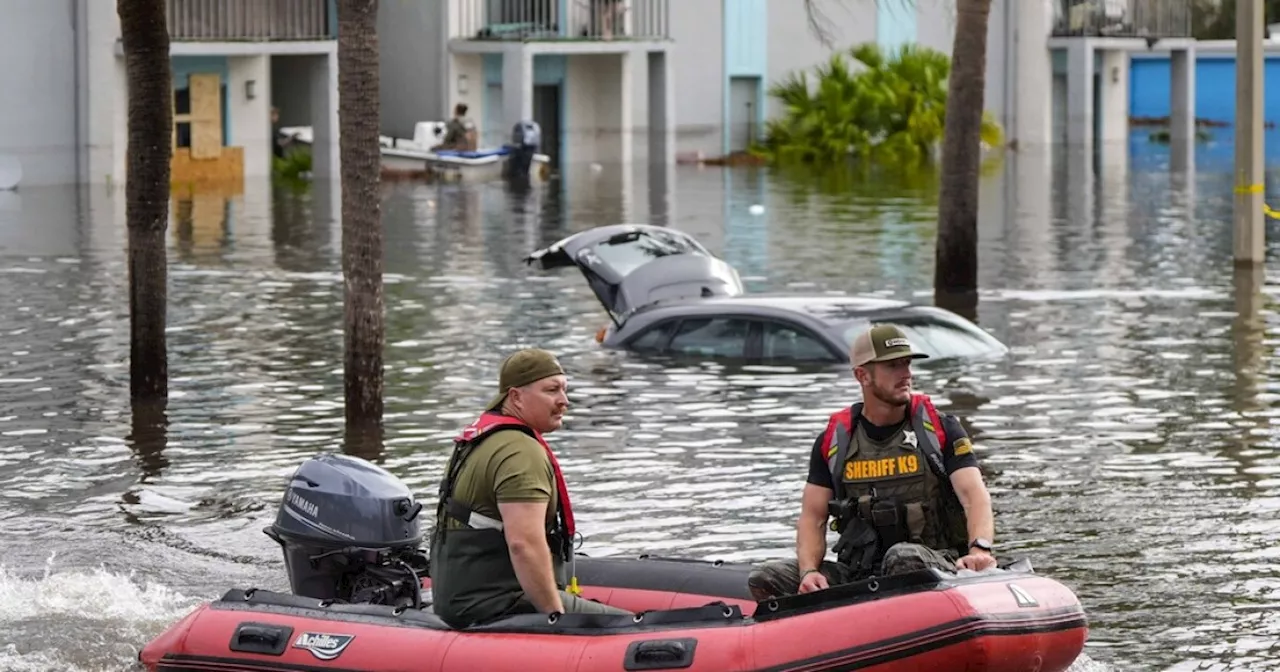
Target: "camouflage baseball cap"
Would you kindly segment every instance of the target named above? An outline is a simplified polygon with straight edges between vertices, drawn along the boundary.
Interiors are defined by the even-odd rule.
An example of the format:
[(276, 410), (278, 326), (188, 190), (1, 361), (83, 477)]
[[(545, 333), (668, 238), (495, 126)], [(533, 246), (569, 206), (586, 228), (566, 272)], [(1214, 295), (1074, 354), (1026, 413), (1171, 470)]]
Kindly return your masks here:
[(856, 367), (875, 362), (883, 362), (908, 357), (915, 359), (929, 358), (926, 354), (914, 351), (904, 332), (898, 326), (890, 324), (876, 324), (857, 336), (853, 342), (850, 353), (851, 364)]
[(508, 356), (501, 366), (499, 376), (499, 392), (484, 409), (488, 411), (499, 409), (505, 400), (509, 390), (514, 387), (521, 387), (548, 377), (565, 373), (559, 362), (553, 354), (545, 350), (529, 348), (520, 350)]

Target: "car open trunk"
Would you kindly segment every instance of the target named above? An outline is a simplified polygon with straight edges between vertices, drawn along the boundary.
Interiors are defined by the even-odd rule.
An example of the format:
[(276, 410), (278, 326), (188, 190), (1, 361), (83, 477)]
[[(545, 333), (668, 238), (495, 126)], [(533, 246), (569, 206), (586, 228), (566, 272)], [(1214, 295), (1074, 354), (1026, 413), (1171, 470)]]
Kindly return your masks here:
[(738, 273), (731, 265), (713, 255), (695, 239), (686, 233), (670, 228), (636, 224), (621, 224), (594, 228), (572, 235), (527, 256), (525, 261), (544, 270), (577, 266), (615, 324), (621, 326), (628, 316), (642, 307), (665, 300), (741, 295), (744, 290)]

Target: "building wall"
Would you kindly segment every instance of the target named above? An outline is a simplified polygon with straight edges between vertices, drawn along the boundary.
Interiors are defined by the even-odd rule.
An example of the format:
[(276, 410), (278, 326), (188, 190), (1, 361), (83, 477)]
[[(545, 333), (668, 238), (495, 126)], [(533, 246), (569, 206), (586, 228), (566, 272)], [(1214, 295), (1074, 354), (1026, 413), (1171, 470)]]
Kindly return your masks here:
[[(669, 66), (675, 92), (676, 144), (679, 151), (700, 151), (709, 156), (719, 154), (723, 149), (722, 129), (725, 91), (724, 0), (702, 0), (696, 1), (669, 2), (669, 23), (673, 41), (669, 46)], [(636, 58), (632, 64), (636, 109), (632, 119), (647, 126), (648, 74), (644, 59)], [(637, 143), (637, 156), (647, 149), (646, 143)]]
[(763, 137), (762, 125), (766, 117), (765, 113), (768, 65), (768, 51), (759, 47), (769, 43), (768, 0), (730, 0), (724, 3), (724, 33), (725, 51), (723, 88), (724, 110), (722, 120), (723, 154), (745, 149), (752, 139), (758, 140)]
[[(918, 44), (950, 54), (952, 43), (953, 44), (955, 24), (954, 0), (914, 0), (916, 12), (916, 40)], [(991, 19), (993, 23), (997, 14), (997, 6), (1008, 0), (992, 0)], [(987, 45), (991, 46), (991, 39), (1000, 31), (992, 30)], [(988, 50), (989, 61), (993, 51)]]
[[(767, 86), (779, 82), (793, 72), (799, 70), (809, 70), (828, 59), (832, 52), (813, 35), (801, 3), (796, 0), (769, 0), (768, 19), (769, 24)], [(818, 3), (831, 23), (829, 31), (836, 50), (846, 50), (856, 44), (877, 41), (878, 8), (872, 0), (857, 0), (848, 2), (826, 2)], [(769, 96), (766, 107), (767, 116), (772, 118), (782, 114), (781, 104)]]
[(0, 86), (5, 103), (0, 106), (0, 153), (17, 157), (23, 168), (23, 185), (62, 184), (77, 181), (78, 139), (80, 132), (77, 121), (80, 91), (77, 85), (77, 44), (73, 3), (44, 0), (9, 0), (4, 7), (5, 18), (0, 21), (0, 61), (7, 65), (0, 69)]
[[(450, 97), (456, 90), (456, 73), (449, 72), (445, 2), (437, 0), (432, 2), (389, 1), (380, 3), (378, 14), (381, 121), (381, 133), (395, 137), (410, 138), (415, 124), (420, 121), (447, 120), (451, 115)], [(480, 80), (472, 79), (469, 83), (479, 86)]]
[(904, 46), (918, 43), (918, 13), (926, 9), (921, 6), (916, 6), (914, 2), (910, 3), (886, 0), (876, 2), (876, 40), (879, 45), (887, 50), (897, 50)]
[(619, 124), (622, 117), (622, 106), (632, 104), (631, 97), (623, 94), (622, 86), (627, 85), (634, 90), (634, 82), (626, 82), (621, 74), (623, 68), (633, 69), (630, 60), (615, 54), (577, 55), (568, 58), (565, 64), (564, 113), (568, 117), (562, 122), (568, 130), (564, 138), (562, 162), (578, 164), (601, 162), (615, 162), (621, 159), (617, 150), (620, 134), (624, 132), (635, 133), (634, 128), (629, 130), (620, 128)]

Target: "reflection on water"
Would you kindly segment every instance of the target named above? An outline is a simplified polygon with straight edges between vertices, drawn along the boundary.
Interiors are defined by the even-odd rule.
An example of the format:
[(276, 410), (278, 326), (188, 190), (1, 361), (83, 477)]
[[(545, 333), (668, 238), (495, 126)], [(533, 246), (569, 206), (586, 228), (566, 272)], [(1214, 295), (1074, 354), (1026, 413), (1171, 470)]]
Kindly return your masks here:
[[(166, 406), (129, 408), (123, 202), (100, 188), (23, 190), (0, 201), (0, 309), (7, 318), (0, 358), (0, 512), (8, 536), (0, 574), (2, 669), (127, 669), (137, 647), (192, 605), (235, 585), (286, 587), (277, 547), (263, 534), (291, 469), (316, 451), (353, 451), (391, 468), (426, 499), (433, 495), (449, 439), (491, 393), (497, 364), (514, 348), (535, 344), (558, 351), (571, 376), (571, 415), (553, 439), (576, 492), (589, 554), (655, 552), (753, 561), (789, 554), (808, 447), (829, 413), (852, 398), (850, 375), (833, 370), (734, 368), (708, 362), (665, 362), (599, 349), (592, 336), (607, 318), (577, 272), (536, 273), (523, 264), (524, 254), (578, 230), (623, 220), (665, 223), (691, 232), (738, 267), (751, 291), (852, 292), (930, 300), (937, 177), (706, 169), (571, 170), (565, 181), (519, 192), (500, 185), (390, 185), (385, 195), (387, 409), (385, 435), (374, 441), (343, 436), (339, 189), (326, 183), (298, 193), (251, 184), (238, 193), (178, 193), (172, 199), (169, 337), (172, 397)], [(1272, 362), (1277, 320), (1266, 274), (1231, 270), (1231, 174), (1169, 170), (1167, 148), (1154, 154), (1047, 157), (1023, 152), (987, 169), (981, 185), (979, 322), (1013, 349), (1005, 360), (921, 366), (918, 381), (974, 435), (993, 492), (1001, 547), (1074, 587), (1091, 611), (1090, 656), (1119, 668), (1208, 669), (1279, 666), (1276, 555), (1280, 485), (1273, 405), (1280, 377)]]

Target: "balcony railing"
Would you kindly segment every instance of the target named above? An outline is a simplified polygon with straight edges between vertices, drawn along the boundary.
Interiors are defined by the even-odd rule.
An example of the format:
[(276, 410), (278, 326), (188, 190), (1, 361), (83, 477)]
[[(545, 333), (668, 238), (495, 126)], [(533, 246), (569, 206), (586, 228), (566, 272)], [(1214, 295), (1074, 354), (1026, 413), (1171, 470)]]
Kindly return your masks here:
[(1053, 36), (1172, 38), (1190, 37), (1192, 32), (1191, 9), (1191, 0), (1054, 0), (1055, 13)]
[(167, 20), (171, 39), (175, 41), (279, 41), (332, 39), (334, 21), (329, 0), (167, 0)]
[(456, 35), (466, 39), (485, 40), (544, 41), (569, 40), (597, 41), (602, 40), (659, 40), (669, 38), (669, 0), (454, 0)]

